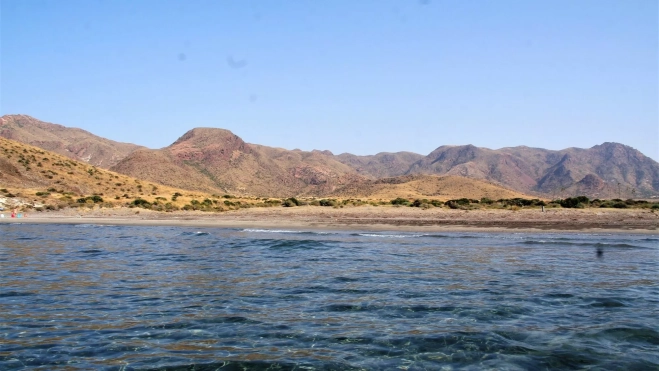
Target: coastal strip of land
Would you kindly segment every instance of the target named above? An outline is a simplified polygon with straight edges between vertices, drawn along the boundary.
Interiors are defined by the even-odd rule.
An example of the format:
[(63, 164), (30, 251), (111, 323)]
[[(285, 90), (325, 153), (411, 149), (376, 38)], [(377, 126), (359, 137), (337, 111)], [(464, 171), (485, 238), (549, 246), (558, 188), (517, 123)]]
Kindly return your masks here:
[(405, 207), (387, 207), (365, 206), (340, 208), (309, 206), (284, 208), (280, 207), (243, 209), (219, 213), (192, 211), (158, 212), (136, 208), (67, 209), (58, 211), (28, 213), (19, 218), (10, 218), (6, 211), (0, 223), (93, 224), (108, 225), (163, 226), (234, 228), (288, 229), (301, 230), (328, 229), (339, 230), (391, 230), (424, 232), (439, 231), (461, 231), (488, 232), (507, 231), (550, 232), (625, 233), (659, 234), (659, 213), (644, 209), (545, 209), (499, 210), (495, 209), (455, 210), (442, 208), (424, 209)]

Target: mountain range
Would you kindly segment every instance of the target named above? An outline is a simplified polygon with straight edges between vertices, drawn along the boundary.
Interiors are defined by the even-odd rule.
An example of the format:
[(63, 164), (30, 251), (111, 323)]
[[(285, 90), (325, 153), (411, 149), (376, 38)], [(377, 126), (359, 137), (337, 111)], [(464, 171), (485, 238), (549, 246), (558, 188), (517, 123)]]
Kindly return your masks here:
[(440, 184), (436, 176), (447, 176), (455, 182), (464, 178), (482, 181), (493, 186), (502, 186), (520, 194), (551, 198), (585, 195), (598, 198), (635, 198), (659, 196), (659, 163), (626, 145), (608, 142), (587, 149), (569, 148), (558, 151), (520, 146), (494, 150), (471, 145), (441, 146), (426, 156), (409, 152), (383, 153), (367, 156), (359, 156), (347, 153), (335, 155), (329, 151), (311, 151), (289, 150), (247, 143), (228, 130), (212, 128), (197, 128), (190, 130), (169, 146), (159, 149), (150, 149), (133, 144), (115, 142), (82, 130), (44, 122), (25, 115), (7, 115), (0, 118), (0, 136), (29, 144), (129, 176), (174, 187), (207, 192), (223, 192), (271, 197), (349, 195), (355, 196), (381, 192), (383, 186), (410, 182)]

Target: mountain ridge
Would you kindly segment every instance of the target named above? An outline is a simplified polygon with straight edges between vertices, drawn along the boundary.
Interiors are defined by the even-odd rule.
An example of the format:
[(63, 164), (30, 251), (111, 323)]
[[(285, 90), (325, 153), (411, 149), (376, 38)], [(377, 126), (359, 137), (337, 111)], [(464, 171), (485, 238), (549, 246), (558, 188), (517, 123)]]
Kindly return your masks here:
[[(569, 197), (581, 192), (590, 197), (608, 198), (659, 197), (659, 163), (631, 147), (616, 142), (607, 142), (588, 148), (572, 147), (560, 150), (552, 150), (523, 146), (492, 149), (470, 145), (441, 145), (425, 156), (411, 152), (383, 152), (373, 155), (360, 156), (347, 153), (336, 155), (327, 150), (300, 151), (247, 143), (229, 130), (209, 127), (197, 127), (189, 130), (166, 148), (150, 149), (131, 144), (114, 142), (83, 131), (91, 143), (101, 143), (105, 146), (87, 145), (84, 151), (88, 163), (92, 163), (91, 159), (104, 159), (97, 165), (128, 175), (176, 187), (212, 192), (219, 191), (274, 196), (324, 196), (355, 183), (364, 185), (366, 181), (410, 175), (458, 176), (486, 181), (521, 193), (545, 197)], [(18, 136), (17, 140), (45, 148), (49, 144), (35, 139), (45, 125), (56, 125), (41, 122), (28, 116), (12, 115), (12, 123), (22, 124), (22, 137), (7, 130), (7, 116), (0, 117), (0, 136), (12, 135)], [(81, 156), (67, 149), (61, 153), (73, 158)], [(62, 141), (73, 136), (69, 130)], [(59, 132), (66, 132), (65, 127), (58, 125)], [(62, 144), (56, 148), (69, 148)]]
[(97, 136), (85, 130), (42, 121), (27, 115), (5, 115), (0, 118), (0, 136), (9, 139), (32, 145), (50, 151), (96, 166), (111, 167), (133, 151), (144, 147), (130, 143), (123, 143)]

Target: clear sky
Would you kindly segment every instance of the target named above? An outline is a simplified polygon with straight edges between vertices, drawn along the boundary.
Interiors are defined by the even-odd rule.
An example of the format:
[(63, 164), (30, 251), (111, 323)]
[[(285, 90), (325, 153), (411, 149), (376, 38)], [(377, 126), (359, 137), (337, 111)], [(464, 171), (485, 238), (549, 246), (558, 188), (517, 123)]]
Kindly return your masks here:
[(84, 129), (110, 139), (158, 148), (167, 146), (192, 127), (217, 127), (231, 130), (248, 142), (291, 149), (328, 149), (336, 153), (374, 154), (383, 151), (413, 151), (424, 155), (444, 144), (470, 144), (491, 148), (521, 145), (546, 148), (589, 147), (609, 140), (629, 145), (658, 161), (659, 157), (659, 8), (657, 0), (516, 0), (294, 0), (227, 1), (215, 0), (1, 0), (0, 114), (28, 114), (41, 120)]

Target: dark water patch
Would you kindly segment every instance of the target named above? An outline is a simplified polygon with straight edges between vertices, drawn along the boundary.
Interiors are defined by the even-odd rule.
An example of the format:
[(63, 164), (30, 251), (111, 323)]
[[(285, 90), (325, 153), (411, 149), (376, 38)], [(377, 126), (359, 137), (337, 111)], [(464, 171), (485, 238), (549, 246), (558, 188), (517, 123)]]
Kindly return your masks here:
[(428, 297), (429, 296), (427, 293), (419, 292), (402, 292), (404, 293), (400, 293), (394, 294), (398, 297), (407, 299), (418, 298)]
[(261, 322), (253, 320), (248, 318), (240, 316), (224, 316), (222, 317), (218, 317), (199, 319), (198, 322), (201, 323), (211, 324), (228, 323), (234, 323), (253, 324), (257, 324)]
[(415, 354), (444, 354), (447, 361), (460, 363), (472, 361), (481, 358), (483, 354), (494, 353), (501, 353), (513, 355), (527, 354), (534, 351), (532, 348), (508, 341), (502, 338), (485, 333), (477, 332), (462, 332), (458, 331), (450, 334), (446, 334), (430, 336), (422, 336), (395, 338), (387, 341), (383, 344), (390, 347), (403, 348), (409, 352)]
[(550, 293), (543, 295), (548, 298), (570, 298), (574, 297), (574, 295), (569, 293)]
[(615, 298), (608, 298), (604, 297), (602, 298), (592, 298), (586, 299), (588, 302), (587, 306), (594, 308), (618, 308), (627, 306), (623, 300)]
[(86, 249), (88, 250), (83, 250), (79, 251), (80, 253), (85, 254), (101, 254), (105, 252), (103, 250), (95, 249)]
[(416, 305), (414, 306), (401, 308), (404, 310), (415, 312), (453, 312), (461, 309), (463, 309), (455, 306), (443, 306), (435, 307), (437, 306), (420, 305)]
[(154, 254), (153, 256), (153, 260), (158, 261), (185, 261), (189, 259), (190, 259), (190, 257), (184, 254), (176, 253), (167, 253), (165, 254)]
[(29, 236), (31, 237), (27, 237), (28, 236), (24, 237), (19, 237), (14, 240), (19, 241), (34, 241), (41, 240), (44, 238)]
[[(622, 341), (637, 344), (643, 344), (651, 346), (659, 346), (659, 332), (655, 329), (644, 327), (631, 328), (629, 327), (617, 327), (599, 331), (588, 335), (590, 337), (608, 340), (614, 342), (620, 342)], [(659, 354), (657, 356), (659, 359)]]
[(338, 282), (358, 282), (364, 279), (360, 278), (348, 277), (344, 277), (340, 276), (342, 277), (335, 277), (334, 280)]
[(251, 233), (256, 234), (273, 234), (296, 235), (311, 236), (315, 237), (331, 235), (337, 235), (341, 234), (340, 232), (322, 231), (305, 231), (295, 230), (261, 229), (242, 229), (241, 232)]
[(333, 235), (337, 235), (342, 234), (338, 232), (320, 231), (301, 231), (297, 233), (301, 235), (321, 236)]
[(11, 291), (7, 291), (5, 292), (0, 292), (0, 298), (13, 297), (32, 296), (37, 294), (30, 292)]
[(457, 234), (453, 235), (439, 234), (424, 234), (423, 237), (433, 238), (442, 239), (450, 238), (451, 239), (475, 239), (482, 238), (482, 236), (468, 235), (461, 235)]
[(584, 351), (580, 349), (565, 345), (562, 349), (551, 350), (547, 352), (549, 354), (532, 355), (532, 359), (535, 359), (537, 365), (541, 367), (545, 367), (549, 369), (580, 369), (589, 368), (596, 365), (601, 364), (601, 358), (605, 354), (599, 354), (594, 352)]
[(274, 250), (288, 250), (309, 249), (313, 249), (324, 248), (328, 246), (325, 242), (321, 241), (313, 240), (279, 240), (269, 244), (268, 248)]
[(372, 290), (354, 289), (334, 289), (330, 291), (330, 292), (342, 294), (365, 294), (377, 292)]
[(547, 273), (541, 270), (533, 269), (522, 269), (513, 274), (516, 275), (527, 277), (541, 277), (546, 275)]
[(349, 304), (332, 304), (325, 307), (323, 311), (334, 312), (366, 312), (373, 311), (383, 308), (380, 306), (371, 305)]

